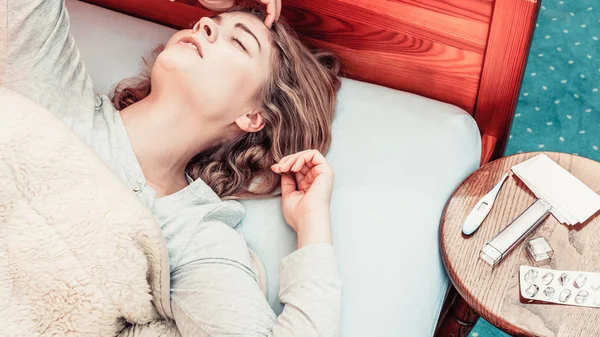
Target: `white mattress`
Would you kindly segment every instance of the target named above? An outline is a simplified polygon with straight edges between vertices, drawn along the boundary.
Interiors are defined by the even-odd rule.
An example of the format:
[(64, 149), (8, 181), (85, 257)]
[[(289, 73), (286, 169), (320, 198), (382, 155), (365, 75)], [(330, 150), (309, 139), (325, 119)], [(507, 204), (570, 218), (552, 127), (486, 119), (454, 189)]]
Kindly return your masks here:
[[(470, 116), (457, 107), (418, 96), (365, 83), (344, 79), (338, 102), (337, 116), (334, 124), (332, 147), (327, 157), (337, 173), (331, 210), (336, 253), (344, 286), (341, 320), (341, 335), (345, 337), (386, 336), (431, 336), (449, 283), (439, 255), (438, 234), (440, 217), (448, 197), (464, 178), (478, 167), (481, 149), (480, 137), (477, 126)], [(165, 42), (175, 30), (72, 0), (67, 0), (73, 32), (97, 91), (105, 93), (120, 79), (137, 74), (142, 58), (159, 43)], [(280, 214), (279, 199), (261, 201), (244, 202), (249, 213), (242, 224), (244, 236), (266, 265), (269, 279), (269, 301), (276, 312), (282, 310), (277, 298), (277, 262), (294, 249), (296, 243), (293, 231), (286, 226)]]

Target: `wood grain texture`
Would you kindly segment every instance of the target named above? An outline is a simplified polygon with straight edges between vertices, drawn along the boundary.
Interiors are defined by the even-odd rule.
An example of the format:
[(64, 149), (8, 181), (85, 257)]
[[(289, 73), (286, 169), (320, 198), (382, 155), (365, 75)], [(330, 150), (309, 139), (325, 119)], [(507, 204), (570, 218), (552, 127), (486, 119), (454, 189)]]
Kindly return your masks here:
[(480, 317), (461, 297), (453, 286), (449, 286), (448, 292), (444, 306), (440, 315), (434, 336), (437, 337), (467, 337)]
[[(479, 259), (479, 253), (482, 247), (536, 199), (517, 177), (510, 177), (503, 186), (492, 210), (478, 231), (469, 237), (462, 235), (461, 228), (466, 216), (479, 199), (493, 187), (501, 176), (514, 165), (532, 157), (538, 153), (528, 153), (503, 158), (486, 165), (472, 175), (455, 191), (443, 215), (440, 232), (440, 243), (444, 264), (452, 282), (462, 297), (485, 319), (513, 336), (534, 336), (567, 337), (598, 336), (600, 329), (600, 310), (596, 309), (544, 304), (526, 304), (520, 302), (518, 272), (520, 265), (529, 265), (524, 244), (520, 244), (494, 269)], [(597, 243), (600, 237), (600, 217), (596, 214), (584, 225), (568, 228), (551, 216), (527, 238), (542, 236), (548, 240), (555, 252), (549, 268), (600, 272), (600, 247)], [(600, 163), (584, 158), (566, 154), (548, 153), (546, 154), (596, 192), (600, 191)]]
[(480, 88), (477, 97), (477, 101), (474, 115), (482, 135), (489, 135), (497, 140), (491, 158), (497, 158), (503, 155), (508, 133), (510, 129), (520, 90), (541, 1), (535, 0), (502, 0), (495, 3), (481, 78)]
[[(315, 48), (326, 48), (337, 53), (342, 59), (342, 74), (347, 77), (414, 93), (456, 105), (471, 113), (474, 111), (487, 39), (493, 4), (492, 0), (449, 0), (445, 1), (425, 0), (331, 0), (325, 1), (303, 0), (285, 0), (282, 15), (292, 26), (304, 42)], [(213, 14), (204, 9), (194, 0), (85, 0), (85, 1), (175, 28), (188, 28), (200, 17)]]

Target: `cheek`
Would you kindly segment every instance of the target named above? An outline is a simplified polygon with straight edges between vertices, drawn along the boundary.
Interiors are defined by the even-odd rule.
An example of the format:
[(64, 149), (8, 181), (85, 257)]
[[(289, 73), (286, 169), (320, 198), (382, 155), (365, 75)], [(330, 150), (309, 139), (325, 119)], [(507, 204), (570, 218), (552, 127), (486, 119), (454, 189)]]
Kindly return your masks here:
[(207, 60), (205, 70), (208, 72), (203, 76), (211, 87), (211, 91), (215, 91), (214, 95), (222, 99), (231, 103), (244, 104), (248, 104), (262, 84), (260, 78), (255, 74), (258, 72), (254, 63), (247, 59), (246, 55), (235, 55), (235, 50), (234, 53), (221, 53), (222, 57), (212, 60)]

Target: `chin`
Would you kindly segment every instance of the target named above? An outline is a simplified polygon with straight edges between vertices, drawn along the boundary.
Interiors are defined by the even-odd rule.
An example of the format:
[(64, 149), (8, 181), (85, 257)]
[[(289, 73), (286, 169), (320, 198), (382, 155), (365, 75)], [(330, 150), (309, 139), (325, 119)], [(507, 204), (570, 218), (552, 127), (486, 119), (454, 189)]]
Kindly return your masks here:
[(158, 56), (155, 61), (154, 68), (159, 67), (165, 70), (170, 71), (176, 71), (186, 73), (190, 70), (198, 67), (198, 57), (196, 57), (187, 50), (183, 49), (186, 48), (176, 44), (166, 47)]
[[(151, 75), (152, 83), (152, 91), (159, 91), (171, 95), (177, 92), (177, 96), (184, 97), (186, 101), (192, 104), (199, 100), (203, 101), (201, 95), (204, 92), (199, 84), (200, 74), (198, 71), (198, 65), (189, 65), (189, 60), (167, 53), (158, 57), (152, 69)], [(193, 69), (196, 71), (189, 71)]]

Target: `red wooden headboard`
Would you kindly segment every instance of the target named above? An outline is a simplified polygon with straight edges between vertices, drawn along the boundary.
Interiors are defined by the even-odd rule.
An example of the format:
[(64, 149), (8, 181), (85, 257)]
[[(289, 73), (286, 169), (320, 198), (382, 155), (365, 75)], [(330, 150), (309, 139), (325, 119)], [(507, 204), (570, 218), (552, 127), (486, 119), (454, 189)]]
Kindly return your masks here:
[[(539, 6), (538, 0), (283, 0), (283, 15), (292, 25), (306, 43), (335, 51), (341, 56), (344, 76), (414, 93), (456, 105), (474, 115), (483, 137), (484, 149), (481, 160), (485, 161), (502, 153), (516, 104)], [(213, 14), (203, 8), (194, 0), (83, 0), (88, 2), (179, 29), (191, 27), (200, 17)]]

